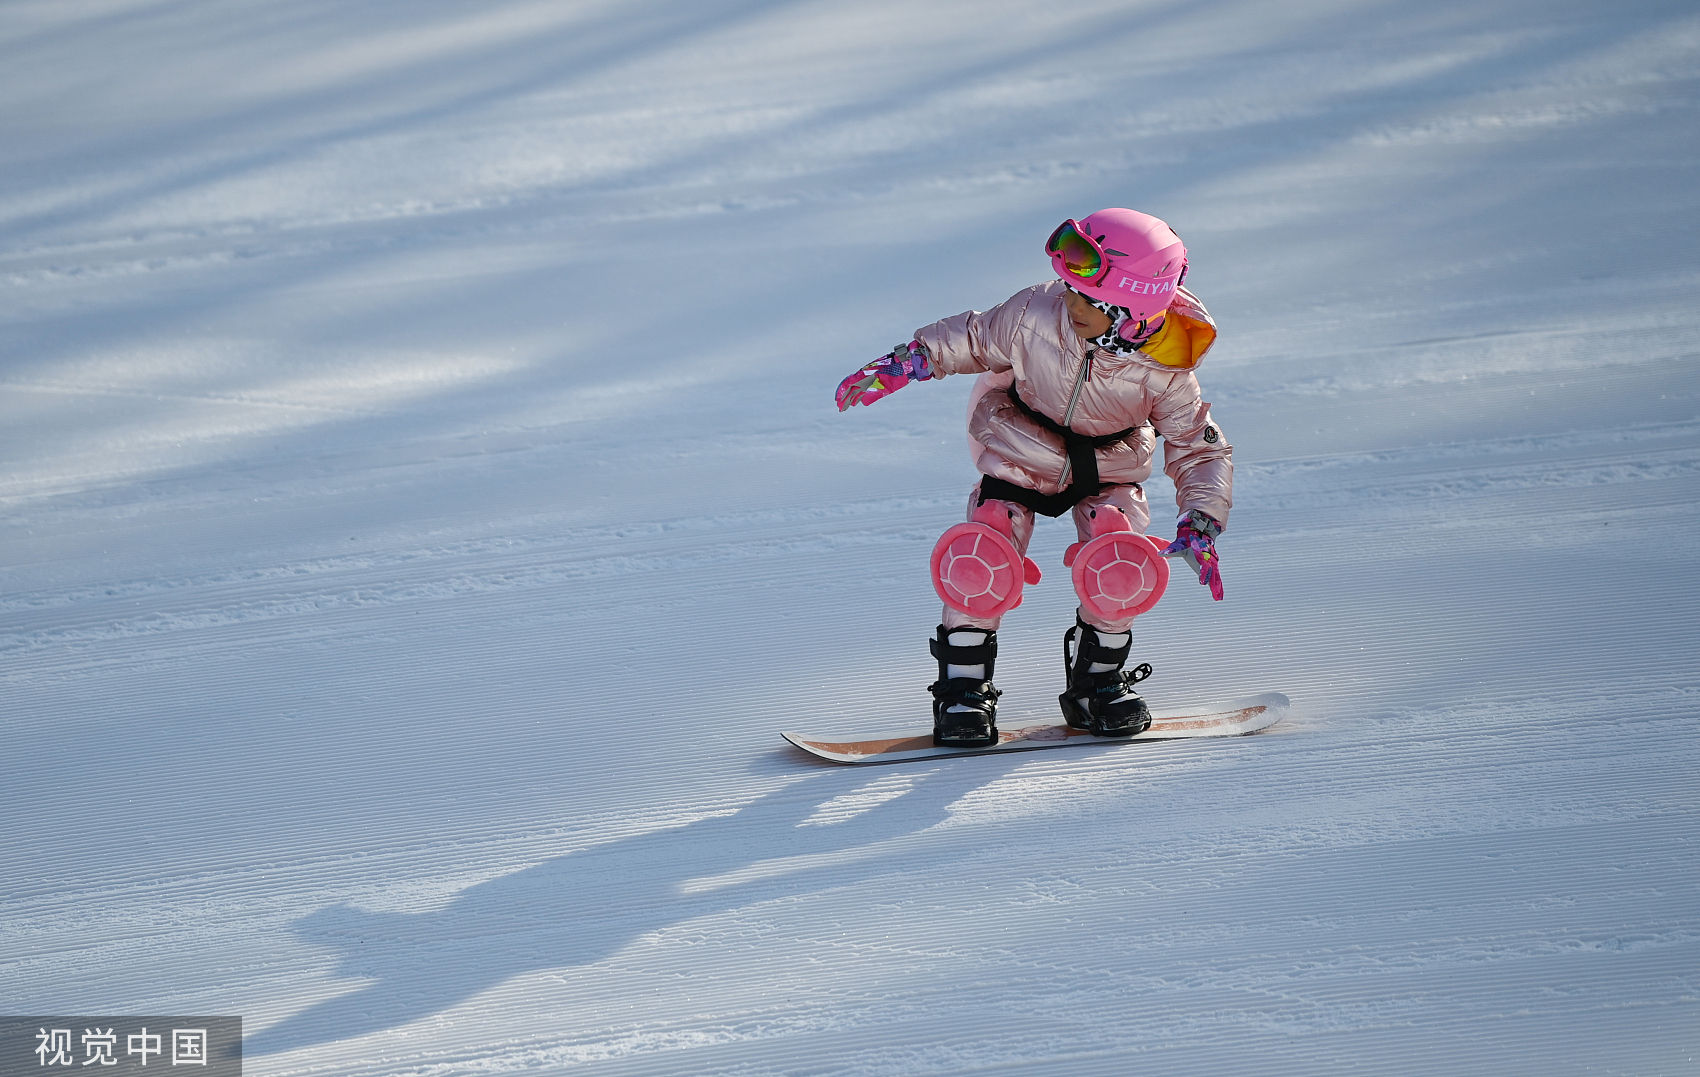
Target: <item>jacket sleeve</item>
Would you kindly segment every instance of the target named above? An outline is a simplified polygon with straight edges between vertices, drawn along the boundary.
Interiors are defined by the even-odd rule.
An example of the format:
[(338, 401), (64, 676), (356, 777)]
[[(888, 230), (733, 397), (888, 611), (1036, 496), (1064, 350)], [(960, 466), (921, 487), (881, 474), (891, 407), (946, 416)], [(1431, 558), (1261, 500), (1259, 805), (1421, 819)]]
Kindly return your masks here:
[(1003, 372), (1012, 368), (1023, 329), (1022, 319), (1034, 295), (1034, 289), (1029, 289), (984, 312), (971, 310), (939, 321), (916, 331), (915, 338), (926, 346), (931, 357), (931, 365), (937, 376), (967, 373)]
[(1176, 486), (1177, 506), (1183, 513), (1194, 508), (1226, 525), (1232, 502), (1233, 469), (1231, 444), (1210, 413), (1210, 405), (1203, 401), (1196, 378), (1189, 372), (1175, 374), (1168, 388), (1160, 394), (1150, 416), (1153, 425), (1164, 441), (1164, 471)]

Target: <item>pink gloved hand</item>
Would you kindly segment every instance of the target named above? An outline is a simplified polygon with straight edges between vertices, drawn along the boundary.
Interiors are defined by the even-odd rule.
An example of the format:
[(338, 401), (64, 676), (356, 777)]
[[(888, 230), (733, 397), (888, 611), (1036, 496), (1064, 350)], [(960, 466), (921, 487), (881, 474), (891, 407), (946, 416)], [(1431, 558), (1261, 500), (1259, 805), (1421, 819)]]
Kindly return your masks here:
[(911, 381), (923, 381), (933, 378), (926, 347), (917, 340), (895, 347), (892, 352), (873, 361), (842, 381), (835, 392), (836, 405), (841, 412), (856, 404), (869, 405), (907, 385)]
[(1190, 510), (1177, 521), (1177, 539), (1163, 550), (1164, 556), (1181, 555), (1197, 574), (1200, 583), (1209, 587), (1213, 600), (1220, 602), (1225, 594), (1219, 568), (1219, 559), (1212, 541), (1222, 532), (1222, 525), (1206, 514), (1197, 510)]

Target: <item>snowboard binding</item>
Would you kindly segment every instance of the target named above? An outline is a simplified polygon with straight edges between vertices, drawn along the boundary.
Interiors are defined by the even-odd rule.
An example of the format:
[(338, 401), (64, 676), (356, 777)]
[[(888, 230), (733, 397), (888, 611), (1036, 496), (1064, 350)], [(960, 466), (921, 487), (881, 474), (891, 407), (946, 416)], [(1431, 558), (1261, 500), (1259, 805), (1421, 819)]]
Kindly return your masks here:
[(1124, 669), (1131, 647), (1131, 636), (1124, 636), (1118, 645), (1107, 644), (1101, 631), (1077, 619), (1077, 624), (1064, 636), (1064, 654), (1067, 688), (1058, 698), (1067, 725), (1103, 737), (1132, 737), (1150, 728), (1152, 716), (1146, 703), (1132, 687), (1152, 674), (1152, 667), (1144, 662), (1130, 671)]
[[(1002, 693), (992, 684), (997, 644), (995, 631), (971, 628), (951, 629), (941, 624), (934, 639), (929, 642), (930, 652), (939, 661), (939, 679), (928, 687), (934, 698), (933, 708), (934, 722), (933, 744), (942, 747), (984, 747), (998, 743), (999, 737), (995, 722), (997, 702)], [(967, 642), (973, 637), (979, 637), (979, 642)]]

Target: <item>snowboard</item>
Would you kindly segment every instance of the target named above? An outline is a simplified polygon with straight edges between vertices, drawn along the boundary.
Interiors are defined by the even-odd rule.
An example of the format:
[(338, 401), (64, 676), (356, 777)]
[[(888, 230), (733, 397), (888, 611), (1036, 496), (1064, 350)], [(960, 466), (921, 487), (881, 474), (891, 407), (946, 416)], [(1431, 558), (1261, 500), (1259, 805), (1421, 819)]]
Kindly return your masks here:
[(893, 763), (947, 756), (984, 754), (1086, 745), (1111, 746), (1156, 740), (1243, 735), (1263, 730), (1280, 721), (1291, 705), (1287, 695), (1271, 692), (1202, 705), (1154, 707), (1151, 728), (1133, 738), (1100, 738), (1057, 721), (1000, 728), (997, 744), (979, 747), (940, 747), (933, 745), (930, 730), (914, 734), (858, 740), (829, 739), (792, 731), (781, 734), (787, 742), (819, 758), (842, 764), (870, 764)]

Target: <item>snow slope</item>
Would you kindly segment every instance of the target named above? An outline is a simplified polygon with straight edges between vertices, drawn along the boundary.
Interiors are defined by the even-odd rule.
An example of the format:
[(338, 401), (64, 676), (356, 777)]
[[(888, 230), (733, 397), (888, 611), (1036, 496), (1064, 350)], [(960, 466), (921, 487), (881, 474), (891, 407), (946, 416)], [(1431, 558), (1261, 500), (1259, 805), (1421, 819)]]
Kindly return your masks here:
[[(11, 0), (0, 29), (0, 1003), (6, 1013), (241, 1013), (251, 1074), (1700, 1074), (1698, 540), (1700, 492), (1700, 16), (1689, 1), (1135, 3), (423, 0)], [(1037, 244), (1058, 219), (1128, 203), (1175, 222), (1224, 337), (1200, 374), (1241, 466), (1219, 605), (1184, 580), (1137, 629), (1154, 702), (1285, 690), (1297, 716), (1259, 737), (966, 759), (868, 771), (818, 765), (779, 742), (780, 728), (870, 733), (927, 720), (928, 550), (973, 483), (960, 425), (968, 378), (921, 386), (848, 416), (830, 407), (835, 381), (924, 322), (1000, 299), (1046, 274)], [(1008, 715), (1050, 714), (1071, 607), (1058, 524), (1034, 542), (1049, 577), (1007, 623), (999, 676)]]

